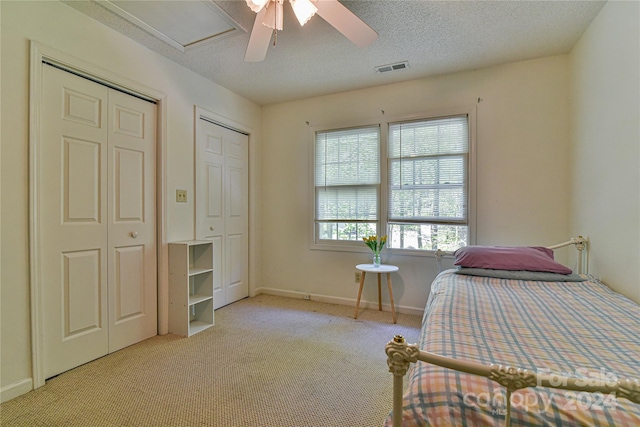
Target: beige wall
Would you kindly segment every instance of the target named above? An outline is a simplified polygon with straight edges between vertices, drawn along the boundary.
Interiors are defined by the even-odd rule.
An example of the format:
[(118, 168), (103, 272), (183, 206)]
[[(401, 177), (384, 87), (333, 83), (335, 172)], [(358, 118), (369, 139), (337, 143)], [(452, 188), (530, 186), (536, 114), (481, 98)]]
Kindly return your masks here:
[[(260, 107), (148, 50), (140, 45), (59, 2), (20, 2), (1, 1), (1, 87), (2, 91), (1, 170), (1, 231), (2, 235), (1, 296), (1, 361), (0, 382), (3, 400), (30, 387), (31, 375), (28, 221), (29, 204), (28, 169), (28, 125), (29, 39), (33, 40), (100, 67), (112, 73), (143, 84), (167, 95), (166, 222), (169, 241), (194, 238), (194, 177), (193, 173), (194, 145), (194, 104), (253, 129), (250, 150), (250, 184), (255, 195), (259, 184), (259, 143), (262, 111)], [(176, 204), (174, 195), (177, 188), (189, 190), (188, 204)], [(255, 215), (259, 210), (255, 203), (252, 207), (252, 229), (255, 229)]]
[[(323, 251), (310, 249), (311, 203), (310, 151), (312, 147), (307, 121), (312, 125), (337, 124), (379, 117), (383, 109), (386, 117), (463, 106), (477, 106), (477, 244), (553, 244), (569, 238), (569, 112), (568, 99), (569, 71), (567, 55), (562, 55), (475, 71), (419, 80), (264, 107), (264, 130), (262, 214), (261, 290), (292, 295), (309, 293), (318, 298), (353, 304), (357, 289), (354, 280), (355, 264), (370, 262), (369, 253)], [(399, 274), (394, 276), (394, 297), (401, 308), (423, 310), (429, 291), (429, 285), (437, 272), (435, 259), (416, 256), (387, 255), (386, 261), (400, 266)], [(377, 294), (373, 276), (365, 289), (364, 299), (376, 302)], [(559, 260), (565, 259), (567, 254), (559, 250)], [(383, 292), (383, 298), (388, 301), (387, 292)]]
[(640, 303), (640, 48), (640, 2), (609, 1), (574, 48), (570, 56), (572, 79), (571, 113), (572, 125), (572, 231), (588, 236), (592, 246), (590, 253), (590, 271), (598, 276), (613, 289)]

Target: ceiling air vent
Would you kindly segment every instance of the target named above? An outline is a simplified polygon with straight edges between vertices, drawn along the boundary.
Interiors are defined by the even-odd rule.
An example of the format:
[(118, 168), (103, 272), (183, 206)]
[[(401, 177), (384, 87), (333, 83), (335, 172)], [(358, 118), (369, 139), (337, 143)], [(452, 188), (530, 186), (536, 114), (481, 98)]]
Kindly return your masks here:
[(384, 73), (393, 71), (397, 71), (405, 69), (410, 67), (409, 66), (408, 61), (404, 61), (396, 63), (378, 66), (374, 67), (375, 71), (378, 73)]

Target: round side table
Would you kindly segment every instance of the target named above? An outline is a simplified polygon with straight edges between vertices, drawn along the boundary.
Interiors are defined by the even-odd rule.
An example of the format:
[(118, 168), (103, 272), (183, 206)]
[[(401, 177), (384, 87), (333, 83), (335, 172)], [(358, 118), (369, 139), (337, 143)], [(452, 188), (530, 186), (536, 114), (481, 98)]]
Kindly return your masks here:
[(359, 285), (359, 289), (357, 299), (355, 310), (354, 319), (357, 319), (362, 292), (365, 280), (366, 273), (378, 273), (378, 307), (379, 311), (382, 311), (381, 296), (381, 274), (386, 273), (387, 277), (387, 282), (390, 299), (390, 301), (393, 323), (396, 324), (396, 316), (393, 297), (392, 288), (391, 273), (399, 270), (398, 266), (381, 264), (380, 266), (376, 267), (372, 264), (360, 264), (355, 267), (362, 272)]

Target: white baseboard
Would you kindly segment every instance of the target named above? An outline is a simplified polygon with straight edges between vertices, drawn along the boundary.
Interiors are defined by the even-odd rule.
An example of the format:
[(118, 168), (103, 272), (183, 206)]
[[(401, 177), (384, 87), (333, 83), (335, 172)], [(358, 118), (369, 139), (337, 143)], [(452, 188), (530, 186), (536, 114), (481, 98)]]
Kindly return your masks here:
[[(303, 292), (260, 287), (255, 289), (255, 295), (263, 294), (279, 296), (291, 298), (304, 299), (309, 299), (313, 301), (343, 305), (355, 307), (356, 301), (355, 299), (337, 297), (306, 293)], [(420, 308), (396, 305), (395, 307), (396, 313), (408, 314), (422, 316), (424, 312), (424, 308)], [(360, 300), (360, 308), (373, 309), (377, 310), (379, 302)], [(390, 304), (382, 304), (383, 311), (391, 311)]]
[(27, 393), (33, 389), (33, 383), (31, 377), (14, 383), (4, 387), (0, 389), (0, 402), (3, 403), (21, 395)]

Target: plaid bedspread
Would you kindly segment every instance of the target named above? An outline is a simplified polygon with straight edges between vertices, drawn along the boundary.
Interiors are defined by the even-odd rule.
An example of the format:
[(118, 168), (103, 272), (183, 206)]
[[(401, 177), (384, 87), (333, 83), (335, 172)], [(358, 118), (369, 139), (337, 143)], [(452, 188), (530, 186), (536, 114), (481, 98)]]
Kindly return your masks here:
[[(421, 349), (438, 354), (485, 364), (498, 363), (545, 373), (587, 378), (591, 381), (614, 381), (619, 377), (640, 379), (640, 306), (611, 290), (591, 275), (586, 282), (546, 282), (509, 280), (457, 275), (448, 269), (435, 279), (425, 311), (420, 342)], [(504, 426), (506, 391), (500, 385), (482, 377), (457, 372), (418, 361), (409, 371), (407, 388), (404, 398), (403, 426)], [(536, 387), (517, 391), (511, 397), (512, 408), (511, 421), (514, 426), (640, 426), (640, 405), (612, 395), (594, 394)], [(386, 427), (392, 425), (390, 415), (385, 422)]]

